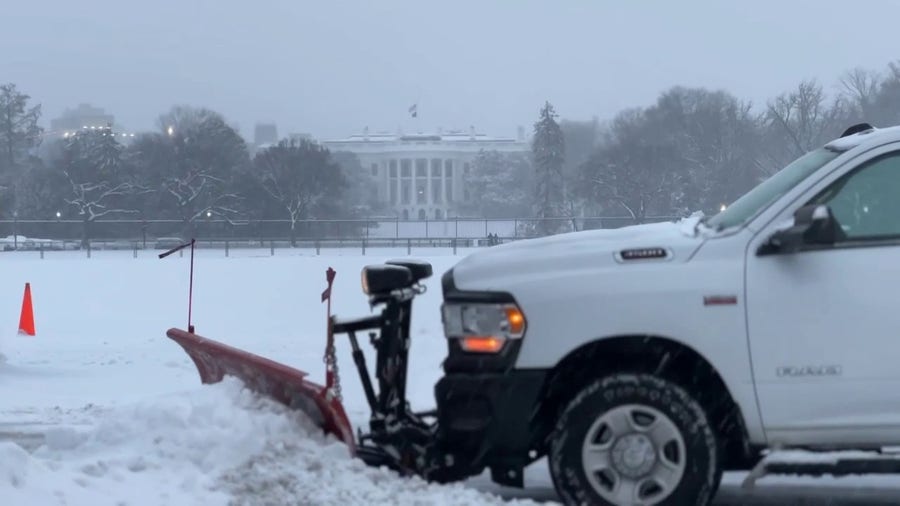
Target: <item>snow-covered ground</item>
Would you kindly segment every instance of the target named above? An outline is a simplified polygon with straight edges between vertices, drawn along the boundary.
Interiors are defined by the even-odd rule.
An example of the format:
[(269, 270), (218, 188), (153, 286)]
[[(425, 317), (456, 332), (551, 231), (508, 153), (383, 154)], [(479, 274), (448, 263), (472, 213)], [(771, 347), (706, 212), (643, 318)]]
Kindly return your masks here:
[[(451, 486), (430, 485), (416, 479), (402, 479), (349, 458), (343, 445), (316, 435), (301, 416), (251, 394), (232, 381), (201, 387), (195, 368), (184, 352), (164, 335), (166, 329), (187, 325), (188, 255), (158, 259), (155, 252), (94, 251), (90, 260), (81, 252), (50, 252), (42, 259), (34, 252), (0, 253), (0, 448), (0, 505), (324, 504), (492, 504), (518, 497), (524, 502), (557, 500), (543, 462), (536, 463), (526, 474), (527, 489), (518, 491), (493, 486), (486, 475)], [(328, 266), (335, 268), (334, 312), (349, 317), (370, 313), (359, 286), (359, 271), (364, 265), (406, 255), (406, 248), (361, 256), (359, 252), (282, 250), (232, 250), (230, 258), (216, 250), (198, 250), (195, 269), (193, 321), (198, 333), (308, 371), (314, 379), (323, 377), (325, 307), (319, 300)], [(900, 500), (900, 477), (830, 479), (764, 478), (750, 495), (738, 487), (743, 474), (728, 474), (718, 504), (876, 504)], [(440, 334), (440, 275), (467, 252), (432, 249), (413, 250), (413, 256), (433, 262), (436, 274), (414, 308), (410, 398), (415, 407), (432, 406), (432, 392), (446, 348)], [(354, 424), (364, 426), (368, 411), (345, 343), (338, 342), (345, 405)], [(18, 336), (16, 330), (25, 282), (31, 282), (37, 337)]]

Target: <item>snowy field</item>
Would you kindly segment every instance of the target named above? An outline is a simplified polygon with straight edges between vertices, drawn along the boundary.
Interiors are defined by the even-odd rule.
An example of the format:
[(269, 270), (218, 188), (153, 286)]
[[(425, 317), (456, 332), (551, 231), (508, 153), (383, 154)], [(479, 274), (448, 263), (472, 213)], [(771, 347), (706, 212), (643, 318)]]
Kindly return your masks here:
[[(187, 326), (188, 254), (159, 260), (153, 251), (130, 252), (94, 251), (90, 260), (81, 252), (51, 252), (42, 260), (35, 251), (0, 254), (0, 465), (0, 505), (120, 505), (393, 504), (438, 505), (552, 502), (557, 500), (543, 460), (527, 470), (525, 491), (492, 485), (486, 475), (451, 486), (428, 485), (417, 479), (403, 479), (348, 458), (344, 446), (316, 435), (300, 416), (248, 393), (233, 381), (202, 387), (193, 364), (179, 346), (164, 336), (166, 328)], [(370, 313), (358, 283), (362, 266), (407, 254), (404, 250), (359, 252), (323, 251), (321, 257), (305, 251), (232, 250), (230, 258), (215, 249), (196, 252), (193, 320), (198, 333), (308, 371), (319, 382), (323, 376), (325, 306), (319, 302), (328, 266), (338, 271), (333, 294), (336, 315), (359, 316)], [(900, 477), (862, 477), (838, 479), (764, 478), (752, 492), (738, 487), (744, 474), (727, 474), (717, 504), (805, 504), (860, 505), (900, 503)], [(440, 330), (440, 275), (467, 253), (423, 248), (412, 255), (433, 262), (436, 274), (414, 308), (409, 397), (416, 408), (432, 407), (432, 385), (438, 380), (445, 347)], [(345, 404), (353, 423), (364, 427), (368, 413), (346, 343), (338, 341)], [(25, 282), (31, 282), (37, 337), (15, 335)]]

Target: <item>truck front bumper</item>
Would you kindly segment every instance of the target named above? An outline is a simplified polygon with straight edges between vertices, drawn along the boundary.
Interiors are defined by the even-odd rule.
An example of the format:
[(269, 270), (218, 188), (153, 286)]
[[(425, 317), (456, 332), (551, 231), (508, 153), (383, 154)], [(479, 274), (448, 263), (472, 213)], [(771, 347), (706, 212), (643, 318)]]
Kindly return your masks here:
[(487, 467), (491, 468), (493, 481), (508, 486), (523, 486), (522, 470), (543, 454), (539, 439), (537, 417), (541, 393), (546, 373), (542, 370), (513, 370), (505, 373), (452, 373), (445, 376), (436, 384), (435, 391), (438, 415), (438, 431), (437, 440), (443, 454), (450, 457), (461, 473), (469, 476), (479, 474)]

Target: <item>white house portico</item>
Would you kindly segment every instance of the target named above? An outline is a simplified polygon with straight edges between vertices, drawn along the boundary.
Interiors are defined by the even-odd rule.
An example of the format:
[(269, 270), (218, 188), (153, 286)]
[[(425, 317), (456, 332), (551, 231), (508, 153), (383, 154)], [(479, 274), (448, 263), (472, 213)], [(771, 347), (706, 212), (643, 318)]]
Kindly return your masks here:
[(369, 176), (377, 183), (378, 200), (389, 205), (401, 219), (443, 219), (453, 215), (456, 205), (469, 201), (468, 191), (463, 184), (463, 175), (469, 172), (472, 162), (480, 151), (496, 151), (508, 153), (528, 151), (530, 147), (520, 134), (519, 139), (486, 136), (472, 131), (468, 133), (457, 131), (433, 134), (389, 134), (385, 133), (354, 135), (344, 139), (322, 141), (323, 145), (332, 151), (346, 151), (356, 154)]

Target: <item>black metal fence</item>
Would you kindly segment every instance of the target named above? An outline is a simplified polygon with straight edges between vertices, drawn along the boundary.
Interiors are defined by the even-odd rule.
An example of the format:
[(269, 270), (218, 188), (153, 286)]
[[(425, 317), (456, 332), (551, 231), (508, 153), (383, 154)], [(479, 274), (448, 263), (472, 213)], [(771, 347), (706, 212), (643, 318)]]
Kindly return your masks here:
[[(376, 218), (364, 220), (310, 220), (293, 222), (286, 220), (263, 220), (229, 221), (217, 219), (198, 220), (188, 225), (179, 220), (99, 220), (91, 222), (76, 220), (0, 220), (0, 245), (4, 250), (19, 249), (156, 249), (172, 247), (193, 236), (206, 247), (359, 247), (385, 245), (392, 247), (445, 244), (454, 248), (517, 240), (543, 235), (548, 228), (556, 233), (577, 230), (616, 228), (636, 224), (634, 219), (623, 217), (591, 217), (587, 218), (513, 219), (486, 219), (456, 218), (441, 220), (405, 220)], [(644, 222), (672, 221), (677, 217), (656, 216), (647, 218)]]

